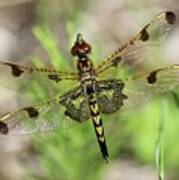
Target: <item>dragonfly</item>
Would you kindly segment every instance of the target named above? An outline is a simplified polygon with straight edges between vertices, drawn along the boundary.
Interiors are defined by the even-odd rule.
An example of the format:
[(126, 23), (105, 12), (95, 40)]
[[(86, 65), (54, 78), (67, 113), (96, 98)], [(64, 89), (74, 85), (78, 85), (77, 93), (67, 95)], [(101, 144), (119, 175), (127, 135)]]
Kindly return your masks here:
[[(0, 66), (3, 66), (9, 69), (11, 76), (17, 79), (22, 76), (28, 76), (29, 74), (42, 75), (42, 77), (53, 83), (57, 83), (61, 86), (64, 81), (74, 81), (79, 82), (77, 86), (68, 90), (63, 94), (52, 97), (45, 101), (18, 109), (14, 111), (5, 112), (0, 115), (0, 135), (6, 135), (39, 132), (39, 131), (52, 130), (59, 127), (63, 120), (62, 116), (80, 123), (81, 123), (91, 119), (97, 139), (102, 156), (106, 162), (108, 162), (109, 156), (105, 135), (102, 119), (103, 115), (109, 115), (118, 112), (122, 109), (127, 110), (132, 106), (136, 107), (138, 103), (155, 96), (172, 90), (179, 85), (179, 64), (175, 64), (168, 66), (158, 68), (151, 71), (128, 74), (130, 75), (124, 80), (117, 75), (109, 78), (104, 78), (104, 73), (110, 70), (120, 70), (121, 64), (128, 66), (129, 70), (132, 66), (129, 64), (132, 63), (142, 62), (148, 60), (144, 53), (151, 54), (158, 47), (159, 47), (165, 38), (171, 31), (176, 23), (176, 16), (174, 12), (169, 11), (165, 11), (159, 13), (136, 34), (100, 63), (95, 66), (91, 58), (92, 48), (90, 44), (85, 41), (81, 33), (77, 34), (73, 47), (71, 49), (71, 53), (75, 60), (76, 64), (76, 71), (72, 72), (68, 72), (57, 70), (54, 68), (46, 68), (30, 67), (8, 62), (0, 61)], [(57, 118), (50, 120), (46, 117), (52, 108), (58, 108)], [(63, 110), (61, 114), (59, 112)]]

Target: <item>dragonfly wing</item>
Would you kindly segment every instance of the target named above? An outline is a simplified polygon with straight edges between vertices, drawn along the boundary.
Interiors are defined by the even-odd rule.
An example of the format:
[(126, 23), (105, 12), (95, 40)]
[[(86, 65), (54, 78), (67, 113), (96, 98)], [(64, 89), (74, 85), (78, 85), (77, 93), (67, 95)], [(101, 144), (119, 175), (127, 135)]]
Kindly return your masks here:
[(24, 75), (39, 75), (44, 76), (49, 79), (54, 81), (57, 82), (64, 80), (73, 80), (78, 79), (78, 74), (74, 72), (68, 72), (58, 71), (53, 68), (45, 68), (33, 67), (29, 67), (22, 65), (14, 64), (16, 63), (4, 62), (0, 61), (0, 65), (9, 69), (13, 77), (20, 77)]
[[(65, 104), (68, 99), (68, 104), (71, 104), (72, 101), (79, 101), (79, 99), (84, 96), (81, 92), (81, 88), (82, 87), (78, 86), (65, 94), (46, 101), (41, 103), (36, 104), (31, 106), (24, 107), (17, 110), (1, 114), (0, 117), (0, 133), (3, 135), (14, 135), (31, 133), (44, 131), (48, 131), (53, 130), (58, 128), (62, 128), (67, 126), (67, 124), (71, 124), (71, 120), (75, 120), (78, 121), (78, 118), (79, 114), (77, 114), (77, 119), (74, 119), (73, 116), (69, 116), (66, 112), (67, 110), (72, 113), (76, 110), (76, 107), (69, 109), (71, 110), (66, 109), (70, 107)], [(79, 110), (78, 108), (78, 110), (83, 116), (86, 112), (84, 106), (84, 97), (82, 103), (80, 100), (79, 104), (83, 104), (83, 108)]]
[(48, 101), (41, 104), (30, 106), (20, 109), (16, 111), (6, 113), (1, 115), (0, 120), (1, 124), (0, 128), (4, 123), (4, 128), (8, 130), (3, 130), (1, 127), (0, 130), (1, 134), (8, 135), (32, 133), (42, 131), (46, 131), (58, 128), (60, 128), (60, 126), (63, 126), (62, 115), (62, 111), (61, 107), (56, 103), (58, 102), (48, 102)]
[(167, 92), (175, 90), (175, 89), (179, 84), (179, 65), (173, 65), (164, 68), (160, 68), (153, 71), (134, 76), (133, 77), (128, 79), (129, 80), (125, 82), (124, 92), (123, 93), (127, 95), (128, 98), (124, 101), (124, 104), (123, 109), (128, 110), (138, 107), (145, 103), (154, 97), (158, 95), (161, 95)]
[(143, 63), (145, 64), (146, 60), (149, 59), (149, 58), (162, 43), (163, 41), (171, 31), (174, 27), (174, 25), (176, 21), (176, 15), (172, 12), (162, 12), (157, 15), (146, 25), (139, 31), (140, 32), (130, 39), (123, 45), (117, 50), (103, 61), (102, 62), (97, 68), (96, 70), (98, 74), (102, 73), (111, 67), (116, 67), (120, 63), (130, 65), (130, 68), (133, 67), (140, 65)]

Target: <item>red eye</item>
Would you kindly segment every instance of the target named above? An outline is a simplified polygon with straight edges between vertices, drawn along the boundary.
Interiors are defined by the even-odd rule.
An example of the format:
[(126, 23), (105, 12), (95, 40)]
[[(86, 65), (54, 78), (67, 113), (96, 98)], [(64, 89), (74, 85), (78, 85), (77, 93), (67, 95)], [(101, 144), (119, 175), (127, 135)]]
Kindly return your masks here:
[(91, 53), (91, 46), (83, 40), (81, 35), (79, 33), (77, 36), (77, 39), (74, 45), (71, 50), (71, 54), (74, 56), (79, 56), (81, 54), (87, 54)]

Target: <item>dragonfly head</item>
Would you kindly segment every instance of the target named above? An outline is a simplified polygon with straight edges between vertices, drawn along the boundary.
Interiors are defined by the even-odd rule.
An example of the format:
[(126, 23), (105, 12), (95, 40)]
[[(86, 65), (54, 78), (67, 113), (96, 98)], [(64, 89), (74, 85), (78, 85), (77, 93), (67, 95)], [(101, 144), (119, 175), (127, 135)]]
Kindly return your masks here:
[(71, 50), (71, 54), (74, 56), (76, 56), (83, 60), (84, 58), (84, 60), (87, 59), (88, 54), (92, 53), (91, 52), (91, 46), (87, 43), (85, 42), (81, 34), (79, 34), (81, 33), (77, 34), (76, 40), (74, 45)]

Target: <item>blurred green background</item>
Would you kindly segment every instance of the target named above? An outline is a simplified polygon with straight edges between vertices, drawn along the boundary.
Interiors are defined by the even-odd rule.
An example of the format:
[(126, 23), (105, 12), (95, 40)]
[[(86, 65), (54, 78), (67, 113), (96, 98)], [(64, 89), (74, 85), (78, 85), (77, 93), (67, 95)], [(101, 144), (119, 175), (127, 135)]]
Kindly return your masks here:
[[(158, 97), (142, 107), (124, 115), (116, 114), (107, 116), (103, 116), (103, 120), (110, 157), (109, 164), (105, 164), (104, 160), (102, 159), (91, 122), (89, 121), (82, 124), (74, 123), (53, 132), (47, 132), (40, 134), (35, 134), (28, 137), (13, 137), (8, 142), (7, 138), (1, 145), (2, 149), (0, 172), (0, 179), (4, 180), (8, 179), (49, 180), (75, 180), (79, 179), (90, 180), (119, 180), (132, 180), (148, 179), (153, 180), (158, 179), (157, 174), (157, 169), (155, 161), (156, 157), (156, 144), (158, 139), (164, 143), (162, 147), (164, 151), (162, 165), (164, 164), (166, 179), (171, 180), (179, 180), (179, 144), (177, 139), (179, 130), (179, 104), (177, 90), (175, 95), (171, 92), (162, 97)], [(70, 54), (70, 49), (73, 44), (77, 32), (81, 32), (92, 45), (93, 49), (93, 59), (96, 64), (107, 55), (121, 45), (131, 34), (136, 32), (156, 14), (163, 10), (174, 10), (178, 15), (178, 9), (176, 9), (177, 1), (140, 1), (119, 1), (115, 0), (109, 1), (102, 0), (92, 1), (87, 1), (78, 0), (74, 1), (56, 0), (50, 1), (44, 0), (32, 1), (34, 0), (25, 1), (17, 0), (13, 2), (4, 1), (0, 0), (0, 31), (3, 27), (10, 35), (5, 45), (9, 48), (4, 49), (0, 46), (1, 58), (5, 58), (13, 61), (16, 59), (22, 59), (21, 63), (28, 63), (30, 58), (32, 63), (39, 66), (43, 66), (51, 64), (56, 68), (66, 70), (70, 70), (74, 67), (75, 63)], [(42, 100), (50, 95), (56, 94), (56, 84), (52, 87), (46, 86), (46, 80), (39, 86), (38, 82), (42, 79), (32, 80), (29, 89), (29, 83), (20, 84), (20, 92), (25, 91), (30, 94), (34, 100)], [(64, 92), (75, 84), (59, 84), (59, 91)], [(179, 54), (176, 53), (173, 59), (168, 58), (169, 64), (177, 63)], [(173, 41), (179, 34), (176, 30), (170, 41), (171, 46)], [(160, 135), (160, 126), (162, 126), (162, 138)], [(175, 47), (170, 46), (169, 50), (174, 49), (177, 51)], [(14, 151), (12, 147), (16, 147)]]

